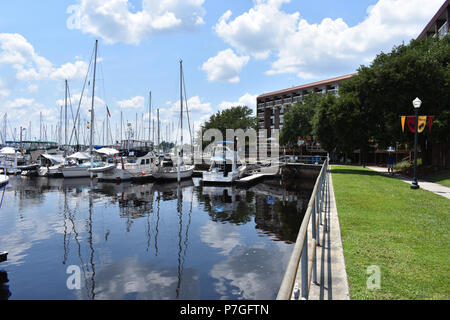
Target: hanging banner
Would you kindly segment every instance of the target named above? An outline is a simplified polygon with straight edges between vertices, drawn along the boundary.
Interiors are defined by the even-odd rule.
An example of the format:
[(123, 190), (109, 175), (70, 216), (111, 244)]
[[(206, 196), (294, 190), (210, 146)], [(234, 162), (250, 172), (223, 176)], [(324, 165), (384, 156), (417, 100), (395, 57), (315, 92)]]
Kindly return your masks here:
[(418, 133), (419, 133), (423, 132), (426, 126), (427, 118), (427, 116), (419, 116), (418, 119)]
[(406, 116), (401, 116), (402, 131), (403, 133), (404, 131), (405, 124), (406, 118)]
[(434, 118), (434, 116), (428, 116), (429, 134), (430, 132), (431, 134), (431, 129)]
[(407, 116), (407, 124), (409, 129), (411, 133), (415, 133), (416, 132), (415, 125), (415, 116)]

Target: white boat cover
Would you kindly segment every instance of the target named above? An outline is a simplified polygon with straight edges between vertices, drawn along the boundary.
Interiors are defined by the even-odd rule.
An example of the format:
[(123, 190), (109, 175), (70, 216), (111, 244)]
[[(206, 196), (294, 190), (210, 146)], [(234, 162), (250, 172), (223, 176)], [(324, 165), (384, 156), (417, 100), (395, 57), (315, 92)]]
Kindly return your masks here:
[(89, 160), (90, 158), (91, 157), (87, 154), (82, 152), (77, 152), (73, 154), (67, 157), (71, 159), (84, 160)]
[(13, 155), (17, 152), (16, 151), (14, 148), (10, 147), (5, 147), (0, 150), (0, 154), (9, 155)]
[(94, 150), (98, 153), (101, 153), (107, 155), (107, 156), (111, 156), (115, 154), (118, 154), (119, 152), (118, 150), (111, 148), (107, 148), (105, 147), (97, 150)]
[(54, 163), (63, 163), (64, 161), (64, 157), (61, 155), (54, 155), (46, 154), (42, 154), (40, 155), (47, 159), (48, 159)]

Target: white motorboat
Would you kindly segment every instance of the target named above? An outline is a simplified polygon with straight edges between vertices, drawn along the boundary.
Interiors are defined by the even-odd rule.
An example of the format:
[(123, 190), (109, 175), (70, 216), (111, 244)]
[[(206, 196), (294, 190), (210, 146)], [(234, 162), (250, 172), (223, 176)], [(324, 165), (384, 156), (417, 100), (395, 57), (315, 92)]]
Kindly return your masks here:
[(23, 158), (22, 154), (11, 147), (5, 147), (0, 150), (0, 168), (4, 170), (1, 172), (3, 172), (7, 174), (17, 174), (21, 172), (21, 170), (17, 168), (18, 166), (19, 161), (23, 160)]
[(237, 180), (243, 177), (247, 170), (247, 167), (245, 163), (241, 161), (236, 151), (231, 150), (226, 144), (235, 144), (232, 142), (218, 142), (213, 148), (211, 155), (211, 165), (208, 171), (203, 172), (202, 183), (232, 183)]
[(144, 156), (140, 157), (134, 157), (122, 158), (118, 163), (110, 164), (93, 168), (87, 171), (92, 172), (97, 175), (98, 179), (101, 181), (123, 181), (144, 179), (152, 177), (153, 170), (155, 169), (156, 156), (151, 151)]

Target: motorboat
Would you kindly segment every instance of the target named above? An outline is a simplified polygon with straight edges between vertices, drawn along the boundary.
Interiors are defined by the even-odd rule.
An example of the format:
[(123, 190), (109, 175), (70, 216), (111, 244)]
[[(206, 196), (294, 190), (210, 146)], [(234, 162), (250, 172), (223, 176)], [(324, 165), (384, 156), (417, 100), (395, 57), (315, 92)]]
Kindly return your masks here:
[(23, 158), (22, 154), (18, 151), (11, 147), (5, 147), (0, 150), (0, 169), (3, 169), (2, 173), (11, 174), (17, 174), (21, 172), (21, 170), (17, 168), (19, 163), (23, 162)]
[(211, 164), (208, 171), (203, 172), (202, 183), (231, 183), (243, 177), (247, 170), (246, 164), (239, 158), (237, 151), (232, 150), (228, 145), (234, 145), (234, 142), (221, 141), (216, 143), (213, 147), (211, 154)]
[(155, 169), (157, 158), (153, 152), (149, 152), (145, 155), (140, 157), (135, 157), (131, 155), (125, 158), (123, 157), (119, 159), (115, 157), (114, 163), (101, 166), (90, 169), (87, 171), (94, 173), (100, 181), (123, 181), (147, 179), (152, 177), (153, 170)]

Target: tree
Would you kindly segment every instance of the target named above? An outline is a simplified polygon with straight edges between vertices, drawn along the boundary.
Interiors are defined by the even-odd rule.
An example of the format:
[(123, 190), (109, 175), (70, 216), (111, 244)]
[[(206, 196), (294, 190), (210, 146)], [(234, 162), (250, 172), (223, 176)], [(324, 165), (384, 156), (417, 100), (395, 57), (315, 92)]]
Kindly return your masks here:
[[(207, 120), (199, 133), (202, 136), (196, 138), (200, 140), (206, 130), (211, 129), (217, 129), (221, 131), (223, 137), (226, 137), (226, 129), (240, 129), (247, 130), (251, 128), (257, 130), (257, 117), (251, 116), (254, 112), (246, 106), (236, 106), (238, 107), (233, 107), (222, 110), (212, 115), (208, 121)], [(207, 146), (209, 141), (203, 141), (203, 147)]]
[(434, 115), (436, 118), (431, 135), (426, 132), (420, 135), (420, 142), (423, 148), (426, 144), (426, 140), (446, 144), (450, 143), (450, 134), (448, 104), (450, 97), (449, 83), (450, 77), (450, 37), (446, 36), (442, 39), (412, 40), (409, 45), (403, 44), (394, 48), (390, 53), (380, 53), (368, 68), (363, 66), (358, 70), (358, 75), (342, 85), (341, 94), (351, 93), (356, 95), (367, 111), (365, 122), (370, 122), (369, 128), (373, 143), (377, 143), (380, 148), (385, 148), (399, 142), (407, 142), (412, 145), (413, 135), (402, 132), (400, 124), (400, 116), (415, 114), (411, 102), (418, 96), (423, 102), (420, 113), (424, 115)]
[(334, 100), (328, 100), (316, 112), (313, 129), (319, 140), (330, 151), (334, 150), (341, 151), (360, 148), (363, 155), (374, 145), (381, 149), (393, 146), (396, 142), (412, 144), (413, 135), (408, 133), (402, 133), (399, 116), (415, 114), (411, 102), (418, 96), (423, 102), (420, 115), (434, 115), (436, 118), (430, 135), (427, 131), (420, 135), (419, 139), (423, 151), (427, 151), (430, 142), (437, 143), (445, 150), (450, 142), (450, 112), (447, 105), (450, 100), (449, 82), (450, 78), (450, 35), (440, 39), (412, 40), (409, 45), (403, 44), (394, 48), (390, 53), (380, 53), (369, 66), (361, 66), (358, 70), (358, 75), (342, 83), (339, 90), (340, 97)]
[(313, 93), (305, 98), (303, 102), (297, 102), (289, 111), (285, 113), (283, 127), (280, 132), (280, 144), (289, 147), (297, 146), (298, 137), (312, 136), (313, 130), (312, 120), (318, 107), (323, 99), (322, 95), (315, 93)]

